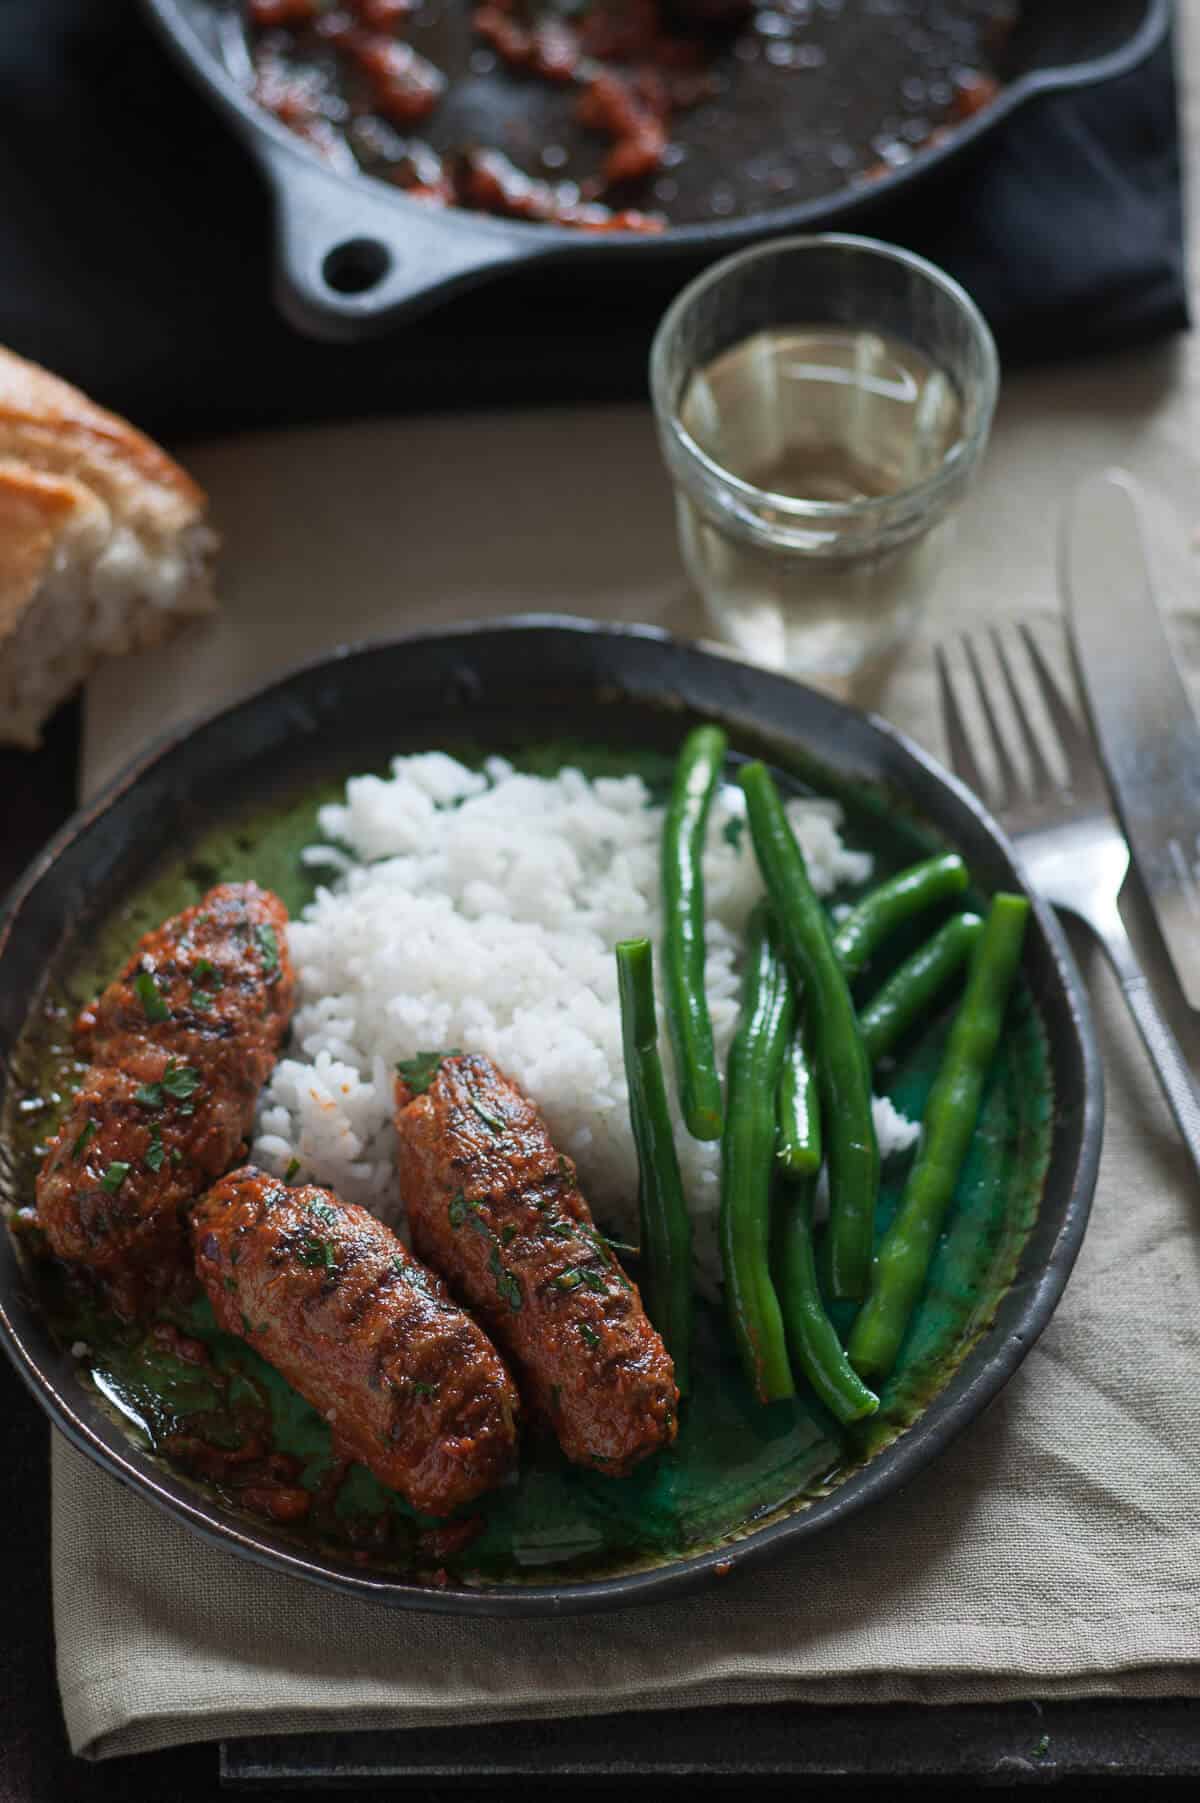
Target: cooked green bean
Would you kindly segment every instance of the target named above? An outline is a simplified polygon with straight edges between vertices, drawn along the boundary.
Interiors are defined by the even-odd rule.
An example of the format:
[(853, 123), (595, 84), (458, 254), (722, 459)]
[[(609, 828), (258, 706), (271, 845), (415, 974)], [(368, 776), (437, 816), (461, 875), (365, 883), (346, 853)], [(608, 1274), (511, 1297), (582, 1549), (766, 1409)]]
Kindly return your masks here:
[(680, 1395), (689, 1391), (693, 1301), (691, 1261), (691, 1223), (683, 1192), (658, 1045), (651, 946), (647, 939), (619, 942), (616, 948), (624, 1053), (631, 1121), (639, 1165), (643, 1293), (648, 1315), (662, 1336), (673, 1361)]
[(817, 1174), (822, 1161), (821, 1117), (815, 1075), (806, 1042), (804, 1022), (799, 1022), (794, 1030), (785, 1058), (777, 1094), (778, 1133), (777, 1162), (784, 1175), (798, 1179)]
[(722, 1137), (720, 1239), (727, 1308), (746, 1374), (761, 1402), (772, 1401), (795, 1394), (783, 1320), (770, 1272), (770, 1210), (776, 1134), (775, 1098), (779, 1077), (792, 1030), (794, 1010), (789, 972), (773, 941), (768, 908), (764, 901), (755, 908), (749, 922), (741, 1010), (728, 1061), (726, 1126)]
[(894, 1219), (883, 1238), (874, 1263), (869, 1294), (853, 1325), (848, 1347), (851, 1362), (863, 1377), (884, 1378), (894, 1363), (919, 1294), (976, 1125), (984, 1083), (1000, 1037), (1008, 997), (1019, 964), (1029, 905), (1022, 896), (998, 893), (990, 905), (982, 936), (973, 955), (966, 990), (953, 1024), (943, 1061), (925, 1106), (920, 1145)]
[(743, 768), (740, 779), (747, 801), (748, 820), (757, 858), (771, 899), (783, 947), (794, 974), (805, 986), (828, 1156), (831, 1209), (829, 1230), (831, 1283), (835, 1297), (856, 1300), (865, 1295), (868, 1284), (879, 1176), (879, 1154), (872, 1116), (870, 1073), (848, 984), (835, 951), (827, 917), (809, 882), (806, 867), (771, 775), (761, 762)]
[(834, 932), (834, 947), (848, 979), (854, 980), (887, 936), (915, 914), (966, 889), (968, 882), (968, 870), (958, 854), (946, 854), (917, 863), (884, 882), (863, 898), (837, 926)]
[(666, 1018), (672, 1045), (681, 1110), (689, 1132), (699, 1140), (713, 1140), (721, 1134), (722, 1098), (705, 985), (705, 904), (702, 861), (708, 815), (720, 777), (727, 746), (726, 734), (716, 726), (701, 726), (689, 733), (679, 753), (662, 832), (663, 961)]
[(951, 918), (934, 936), (901, 965), (859, 1013), (859, 1026), (870, 1062), (877, 1063), (918, 1018), (924, 1015), (937, 994), (948, 984), (968, 958), (984, 930), (980, 916), (964, 912)]
[(776, 1239), (776, 1267), (778, 1291), (793, 1357), (817, 1396), (839, 1420), (850, 1423), (876, 1411), (879, 1400), (855, 1372), (824, 1307), (816, 1271), (812, 1233), (812, 1199), (815, 1180), (811, 1178), (788, 1188), (778, 1200), (781, 1212)]

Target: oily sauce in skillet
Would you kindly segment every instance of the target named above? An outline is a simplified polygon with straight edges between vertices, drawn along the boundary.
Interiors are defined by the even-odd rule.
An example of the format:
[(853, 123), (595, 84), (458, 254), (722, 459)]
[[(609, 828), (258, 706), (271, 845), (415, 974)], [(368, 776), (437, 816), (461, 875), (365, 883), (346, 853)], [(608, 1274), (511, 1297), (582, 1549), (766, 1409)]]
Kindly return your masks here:
[(994, 99), (1003, 79), (1004, 50), (1018, 10), (1007, 0), (638, 0), (241, 0), (246, 35), (233, 58), (258, 100), (335, 168), (366, 171), (433, 205), (458, 207), (592, 231), (660, 232), (669, 224), (702, 223), (793, 205), (887, 172)]

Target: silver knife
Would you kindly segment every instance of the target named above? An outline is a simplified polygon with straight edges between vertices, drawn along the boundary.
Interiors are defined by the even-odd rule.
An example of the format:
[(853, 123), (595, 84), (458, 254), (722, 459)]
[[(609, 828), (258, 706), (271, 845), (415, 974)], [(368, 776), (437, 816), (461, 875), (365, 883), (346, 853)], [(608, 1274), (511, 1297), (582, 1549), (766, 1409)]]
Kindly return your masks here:
[(1146, 546), (1144, 514), (1137, 485), (1125, 471), (1110, 470), (1081, 484), (1064, 516), (1060, 545), (1060, 573), (1071, 643), (1092, 725), (1124, 830), (1183, 993), (1192, 1008), (1200, 1008), (1200, 728), (1175, 661), (1153, 591)]

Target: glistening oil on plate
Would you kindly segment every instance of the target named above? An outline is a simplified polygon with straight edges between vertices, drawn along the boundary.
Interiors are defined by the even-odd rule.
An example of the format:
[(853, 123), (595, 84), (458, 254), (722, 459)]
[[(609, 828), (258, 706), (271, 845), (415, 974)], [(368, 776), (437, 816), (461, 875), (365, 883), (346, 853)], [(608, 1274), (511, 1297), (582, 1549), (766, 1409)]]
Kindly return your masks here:
[[(328, 1424), (243, 1342), (216, 1330), (206, 1300), (192, 1301), (148, 1328), (119, 1325), (50, 1265), (27, 1261), (61, 1343), (86, 1347), (78, 1373), (158, 1456), (183, 1464), (199, 1485), (260, 1522), (265, 1513), (301, 1546), (326, 1548), (362, 1567), (427, 1583), (517, 1584), (593, 1578), (658, 1565), (725, 1541), (822, 1493), (910, 1425), (987, 1325), (1012, 1277), (1039, 1204), (1049, 1152), (1052, 1106), (1047, 1046), (1028, 992), (1015, 997), (970, 1152), (926, 1290), (877, 1418), (850, 1437), (808, 1396), (763, 1408), (744, 1384), (720, 1310), (700, 1306), (693, 1389), (675, 1446), (617, 1482), (568, 1466), (550, 1441), (527, 1436), (518, 1480), (479, 1503), (466, 1523), (423, 1520), (358, 1465), (337, 1482)], [(315, 883), (299, 854), (316, 836), (316, 808), (337, 791), (328, 786), (211, 832), (129, 900), (89, 943), (87, 957), (58, 977), (18, 1048), (3, 1134), (15, 1158), (15, 1195), (30, 1202), (39, 1156), (80, 1073), (68, 1035), (75, 1011), (109, 980), (140, 934), (195, 900), (216, 881), (254, 879), (276, 890), (294, 913), (310, 898)], [(540, 745), (510, 756), (524, 767), (548, 773), (568, 762), (594, 775), (636, 770), (660, 796), (671, 765), (659, 752), (636, 755), (601, 747)], [(876, 1084), (910, 1119), (918, 1116), (938, 1065), (951, 1008), (906, 1045)], [(901, 816), (847, 800), (846, 838), (875, 854), (877, 878), (926, 850)], [(313, 1500), (302, 1521), (269, 1516), (270, 1488), (240, 1483), (238, 1454), (262, 1450), (255, 1469), (282, 1453)], [(900, 1194), (908, 1160), (898, 1157), (885, 1166), (878, 1227), (886, 1227)], [(912, 948), (900, 938), (891, 950), (897, 959)], [(868, 972), (868, 991), (887, 972)]]

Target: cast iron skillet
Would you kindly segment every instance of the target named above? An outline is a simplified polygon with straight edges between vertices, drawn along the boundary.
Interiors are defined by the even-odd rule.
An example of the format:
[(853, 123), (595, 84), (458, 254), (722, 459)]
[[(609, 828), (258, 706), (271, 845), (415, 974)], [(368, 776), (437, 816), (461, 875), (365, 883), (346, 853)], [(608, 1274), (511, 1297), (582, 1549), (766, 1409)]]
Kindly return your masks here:
[[(14, 1047), (52, 961), (65, 958), (100, 919), (144, 881), (163, 853), (166, 822), (173, 846), (184, 846), (230, 807), (269, 799), (285, 771), (290, 784), (382, 765), (397, 746), (470, 737), (484, 743), (543, 733), (675, 744), (689, 717), (717, 717), (728, 725), (734, 745), (815, 760), (846, 781), (878, 785), (902, 798), (964, 854), (984, 889), (1024, 887), (1011, 845), (974, 797), (894, 728), (791, 681), (669, 638), (657, 630), (538, 616), (339, 651), (156, 745), (65, 826), (17, 884), (0, 927), (0, 1104)], [(82, 1387), (69, 1352), (58, 1349), (22, 1279), (10, 1238), (0, 1232), (0, 1335), (24, 1380), (56, 1425), (89, 1457), (188, 1525), (255, 1561), (390, 1605), (438, 1611), (523, 1616), (607, 1609), (679, 1594), (777, 1553), (904, 1484), (982, 1411), (1018, 1366), (1056, 1307), (1081, 1243), (1096, 1177), (1103, 1118), (1102, 1076), (1085, 992), (1052, 909), (1036, 898), (1024, 967), (1048, 1035), (1056, 1126), (1038, 1219), (994, 1322), (912, 1428), (829, 1494), (738, 1541), (658, 1569), (587, 1582), (512, 1588), (431, 1590), (299, 1549), (268, 1525), (249, 1525), (138, 1450)], [(9, 1171), (0, 1145), (0, 1203), (12, 1203)]]
[[(956, 129), (946, 143), (924, 150), (880, 181), (842, 188), (796, 205), (672, 229), (660, 236), (596, 235), (428, 206), (363, 175), (332, 173), (294, 134), (254, 103), (222, 52), (223, 37), (235, 24), (234, 0), (145, 0), (150, 14), (192, 77), (207, 91), (254, 154), (274, 192), (277, 214), (279, 306), (293, 325), (313, 336), (348, 340), (368, 336), (467, 287), (523, 263), (556, 261), (588, 266), (597, 258), (642, 263), (655, 258), (694, 266), (775, 232), (845, 223), (881, 208), (898, 191), (956, 159), (1034, 95), (1098, 82), (1132, 69), (1161, 42), (1170, 25), (1170, 0), (1029, 0), (1012, 45), (1008, 83), (997, 102)], [(820, 75), (806, 77), (803, 103), (807, 113), (820, 105)]]

